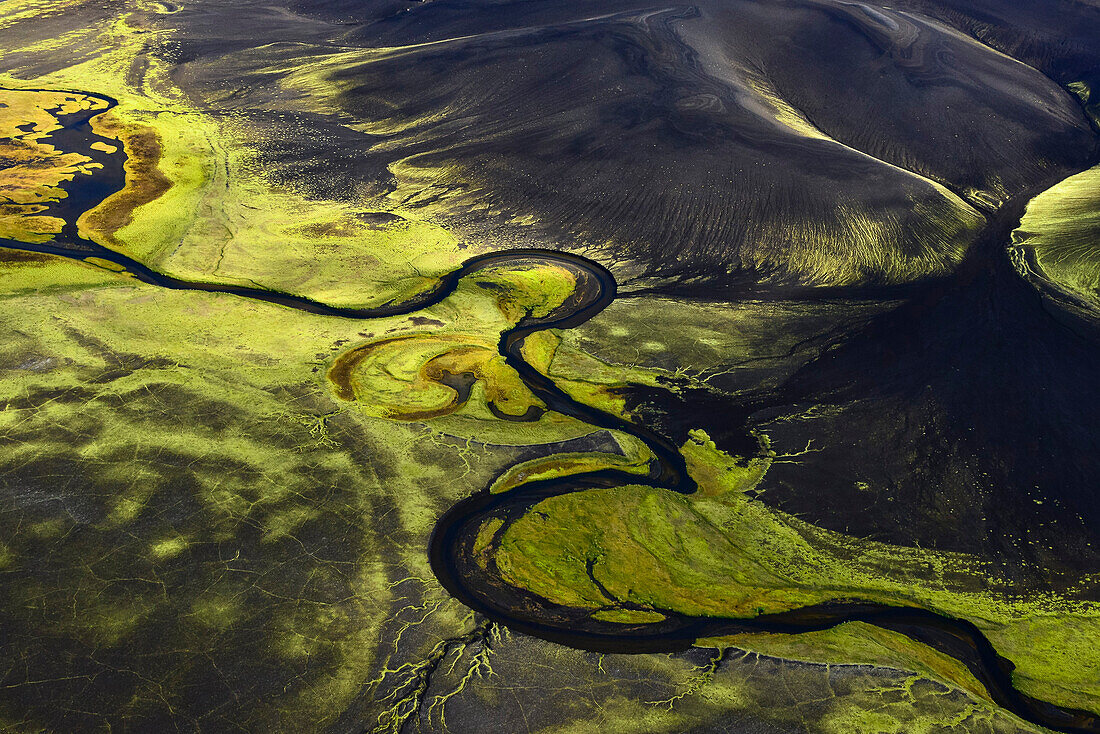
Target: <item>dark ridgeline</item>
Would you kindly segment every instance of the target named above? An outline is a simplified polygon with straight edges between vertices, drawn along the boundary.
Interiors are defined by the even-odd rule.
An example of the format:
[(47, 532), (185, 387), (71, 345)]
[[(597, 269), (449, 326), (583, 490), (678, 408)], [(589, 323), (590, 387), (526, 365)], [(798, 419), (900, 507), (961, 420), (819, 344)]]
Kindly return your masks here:
[[(340, 108), (354, 119), (386, 123), (373, 129), (389, 160), (404, 160), (439, 199), (492, 205), (506, 214), (535, 213), (543, 226), (510, 227), (502, 217), (482, 225), (483, 230), (541, 237), (562, 246), (606, 243), (606, 257), (633, 262), (666, 281), (689, 279), (695, 285), (759, 279), (817, 284), (896, 283), (950, 271), (980, 226), (979, 214), (1009, 196), (1062, 177), (1087, 162), (1095, 142), (1075, 99), (1042, 74), (922, 15), (836, 2), (717, 2), (668, 6), (640, 3), (472, 3), (437, 0), (404, 11), (297, 3), (296, 9), (327, 14), (348, 23), (341, 45), (399, 47), (337, 72)], [(957, 197), (931, 184), (944, 183)]]

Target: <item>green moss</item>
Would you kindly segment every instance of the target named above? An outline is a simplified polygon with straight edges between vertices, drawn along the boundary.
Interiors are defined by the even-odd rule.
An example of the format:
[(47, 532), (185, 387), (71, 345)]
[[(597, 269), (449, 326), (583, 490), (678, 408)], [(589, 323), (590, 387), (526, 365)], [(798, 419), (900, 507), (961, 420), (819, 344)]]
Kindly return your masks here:
[(48, 135), (61, 127), (60, 116), (84, 110), (102, 109), (108, 105), (105, 101), (84, 95), (61, 92), (0, 89), (0, 152), (5, 164), (0, 180), (0, 238), (32, 243), (46, 242), (61, 231), (64, 222), (58, 218), (44, 214), (48, 205), (68, 197), (62, 184), (93, 174), (102, 166), (82, 151), (61, 150), (54, 146)]
[[(383, 626), (393, 613), (390, 569), (397, 562), (419, 577), (431, 578), (422, 547), (441, 508), (488, 482), (500, 464), (481, 459), (463, 468), (463, 440), (426, 440), (424, 430), (340, 410), (319, 368), (318, 352), (335, 356), (365, 328), (362, 322), (327, 318), (229, 296), (163, 290), (77, 263), (52, 261), (5, 278), (0, 323), (10, 336), (0, 350), (0, 468), (52, 489), (51, 500), (0, 518), (11, 567), (27, 571), (9, 582), (0, 624), (13, 635), (47, 645), (87, 644), (88, 649), (125, 647), (135, 674), (129, 687), (106, 689), (81, 679), (63, 692), (100, 697), (109, 711), (131, 716), (191, 669), (213, 677), (247, 659), (265, 693), (234, 704), (240, 716), (297, 729), (328, 720), (376, 673)], [(49, 268), (57, 285), (45, 295), (33, 292), (40, 271)], [(34, 658), (31, 674), (44, 679), (58, 674), (45, 658)], [(88, 285), (88, 272), (109, 283)]]
[(317, 517), (321, 514), (316, 509), (302, 506), (294, 506), (283, 510), (274, 512), (267, 515), (263, 523), (264, 543), (271, 543), (292, 535), (308, 521)]
[[(750, 499), (745, 493), (760, 481), (768, 467), (766, 440), (762, 439), (762, 457), (746, 464), (721, 453), (701, 430), (681, 449), (701, 490), (690, 497), (642, 485), (592, 490), (545, 499), (504, 531), (496, 561), (504, 579), (553, 601), (599, 611), (610, 603), (589, 578), (588, 570), (615, 602), (631, 602), (697, 616), (748, 617), (846, 598), (931, 609), (978, 623), (1001, 653), (1013, 660), (1033, 691), (1043, 690), (1052, 701), (1095, 709), (1100, 701), (1088, 686), (1075, 685), (1072, 695), (1059, 689), (1069, 681), (1095, 679), (1095, 656), (1084, 655), (1082, 645), (1096, 645), (1100, 638), (1100, 608), (1091, 603), (1069, 603), (1039, 596), (1022, 601), (1008, 584), (995, 579), (983, 565), (965, 556), (861, 541), (815, 527)], [(902, 644), (896, 663), (928, 668), (930, 657)], [(1044, 626), (1046, 645), (1032, 645), (1036, 625)]]
[(1095, 93), (1091, 85), (1085, 81), (1076, 81), (1066, 85), (1067, 89), (1076, 95), (1080, 100), (1084, 107), (1086, 112), (1096, 124), (1100, 124), (1100, 100)]
[(91, 265), (73, 267), (73, 262), (63, 258), (46, 255), (27, 257), (5, 248), (0, 249), (0, 296), (16, 294), (56, 294), (71, 290), (100, 285), (124, 285), (125, 281), (107, 271)]
[(537, 318), (547, 317), (572, 294), (576, 286), (575, 276), (571, 270), (560, 265), (550, 264), (534, 259), (528, 266), (521, 262), (479, 270), (471, 279), (479, 289), (490, 288), (497, 296), (497, 306), (509, 321), (515, 322), (527, 314)]
[[(488, 268), (465, 277), (445, 300), (408, 317), (373, 321), (367, 341), (357, 343), (335, 359), (326, 372), (338, 397), (352, 402), (366, 414), (398, 421), (430, 421), (435, 430), (496, 445), (517, 445), (561, 441), (591, 433), (593, 427), (545, 408), (498, 352), (500, 335), (528, 314), (546, 316), (563, 303), (575, 286), (575, 274), (567, 268), (534, 259), (513, 265)], [(559, 350), (557, 335), (539, 332), (526, 339), (523, 352), (536, 368), (550, 371), (567, 391), (584, 401), (614, 412), (621, 411), (622, 401), (613, 391), (631, 378), (646, 381), (646, 373), (633, 373)], [(448, 382), (456, 375), (469, 375), (476, 381), (465, 401)], [(542, 412), (535, 421), (514, 422), (500, 418), (498, 413), (521, 417), (533, 409)]]
[(240, 617), (243, 611), (240, 599), (231, 597), (212, 595), (205, 595), (194, 601), (188, 614), (189, 619), (202, 627), (212, 629), (224, 629), (228, 628)]
[(650, 296), (643, 298), (617, 298), (608, 308), (584, 324), (558, 333), (561, 341), (553, 371), (564, 380), (577, 379), (594, 370), (617, 370), (610, 381), (630, 381), (651, 384), (662, 378), (671, 378), (695, 387), (706, 385), (726, 389), (764, 389), (779, 382), (800, 363), (790, 357), (802, 348), (811, 356), (815, 337), (826, 331), (838, 330), (888, 308), (889, 304), (867, 302), (809, 303), (774, 301), (739, 301), (732, 303), (705, 303)]
[(544, 734), (632, 734), (638, 731), (644, 731), (659, 734), (682, 732), (690, 724), (692, 717), (676, 710), (669, 708), (647, 705), (643, 702), (619, 699), (613, 699), (594, 716), (584, 720), (574, 720), (567, 723), (548, 726), (539, 731)]
[(479, 531), (472, 550), (475, 557), (481, 558), (497, 532), (503, 526), (503, 520), (499, 518), (492, 518), (483, 524)]
[(647, 451), (631, 456), (627, 456), (598, 452), (557, 454), (520, 463), (509, 468), (489, 489), (494, 493), (505, 492), (528, 482), (558, 478), (609, 468), (614, 468), (642, 475), (647, 473), (652, 455)]
[(37, 522), (33, 522), (27, 526), (27, 533), (32, 536), (39, 538), (53, 539), (63, 534), (70, 523), (59, 517), (53, 517)]
[(624, 609), (614, 609), (610, 610), (601, 610), (593, 613), (591, 616), (597, 620), (626, 624), (645, 624), (659, 622), (666, 619), (666, 615), (656, 612), (640, 610)]
[(796, 635), (751, 633), (697, 641), (702, 646), (724, 647), (728, 646), (786, 659), (828, 664), (851, 665), (864, 664), (916, 672), (928, 678), (965, 691), (975, 698), (989, 702), (988, 692), (965, 665), (951, 657), (898, 633), (860, 622), (848, 622), (826, 630), (802, 633)]
[(1014, 263), (1025, 275), (1035, 277), (1044, 285), (1069, 294), (1095, 309), (1100, 307), (1100, 166), (1068, 178), (1034, 198), (1029, 204), (1018, 228), (1013, 234)]
[(643, 442), (633, 436), (617, 431), (609, 431), (610, 435), (621, 450), (619, 454), (594, 451), (579, 453), (553, 454), (512, 465), (494, 481), (489, 490), (492, 494), (508, 491), (528, 482), (544, 479), (559, 478), (585, 472), (596, 471), (605, 468), (613, 468), (642, 475), (649, 471), (649, 463), (653, 458), (653, 454)]
[(155, 559), (162, 560), (173, 558), (177, 556), (189, 547), (186, 539), (178, 536), (163, 539), (152, 544), (150, 548), (150, 552)]
[(1002, 655), (1014, 661), (1017, 666), (1013, 674), (1014, 683), (1023, 691), (1041, 700), (1059, 701), (1065, 705), (1087, 710), (1095, 710), (1100, 699), (1100, 658), (1096, 654), (1100, 626), (1094, 614), (1082, 614), (1071, 605), (1063, 605), (1063, 609), (1049, 608), (1046, 614), (1014, 619), (986, 630), (986, 635)]
[(901, 721), (887, 713), (858, 709), (850, 709), (841, 716), (831, 716), (823, 722), (825, 731), (837, 734), (907, 734), (910, 730), (906, 727), (909, 722)]
[[(97, 118), (97, 130), (128, 143), (127, 190), (111, 197), (80, 219), (82, 235), (127, 254), (163, 272), (185, 279), (257, 285), (337, 304), (366, 306), (404, 300), (434, 284), (436, 276), (453, 269), (470, 255), (447, 230), (421, 221), (401, 221), (379, 226), (371, 222), (375, 202), (353, 196), (342, 202), (309, 200), (301, 192), (271, 185), (257, 167), (256, 147), (267, 143), (251, 131), (242, 131), (235, 122), (197, 106), (175, 90), (166, 65), (144, 51), (154, 37), (167, 35), (165, 30), (144, 25), (139, 16), (123, 15), (86, 32), (102, 44), (102, 51), (87, 60), (28, 81), (0, 73), (0, 86), (81, 88), (111, 96), (120, 102), (105, 121)], [(129, 85), (129, 71), (140, 56), (145, 81), (137, 90)], [(121, 219), (108, 211), (121, 206), (126, 209)]]
[[(416, 667), (406, 659), (464, 625), (467, 613), (433, 583), (422, 547), (442, 509), (501, 474), (515, 445), (560, 441), (592, 432), (591, 426), (551, 413), (529, 425), (493, 417), (487, 404), (522, 407), (532, 402), (493, 349), (500, 334), (524, 314), (548, 315), (573, 291), (567, 268), (496, 268), (466, 279), (448, 300), (413, 317), (349, 323), (226, 296), (152, 289), (89, 264), (6, 258), (0, 292), (6, 340), (0, 349), (0, 467), (56, 488), (53, 502), (0, 517), (6, 543), (0, 560), (20, 569), (0, 621), (13, 639), (126, 648), (134, 682), (102, 687), (95, 677), (59, 685), (58, 701), (98, 694), (121, 720), (132, 721), (153, 701), (174, 713), (184, 679), (229, 680), (221, 674), (245, 658), (255, 687), (245, 701), (227, 695), (222, 705), (249, 729), (322, 729), (364, 696), (364, 681)], [(510, 580), (621, 623), (646, 623), (657, 613), (618, 611), (588, 575), (585, 564), (617, 598), (704, 613), (748, 613), (851, 595), (929, 606), (978, 620), (1018, 664), (1024, 685), (1069, 700), (1074, 676), (1092, 675), (1080, 651), (1096, 637), (1090, 608), (1064, 626), (1065, 608), (999, 604), (1000, 588), (968, 559), (858, 542), (770, 511), (746, 496), (767, 470), (768, 458), (736, 462), (698, 433), (683, 449), (704, 490), (690, 499), (639, 486), (587, 492), (547, 504), (547, 518), (526, 517), (510, 529), (500, 559)], [(175, 89), (168, 68), (149, 50), (170, 42), (167, 31), (135, 14), (74, 31), (102, 48), (34, 81), (36, 86), (83, 87), (120, 99), (119, 107), (96, 124), (127, 146), (129, 183), (146, 192), (81, 219), (82, 232), (179, 278), (262, 285), (340, 304), (373, 305), (419, 293), (488, 243), (463, 243), (435, 224), (405, 220), (379, 227), (369, 215), (388, 204), (348, 191), (341, 201), (317, 201), (263, 178), (255, 148), (269, 143), (239, 120), (215, 115)], [(789, 317), (798, 307), (757, 304), (729, 309), (634, 300), (617, 303), (582, 333), (537, 334), (524, 353), (580, 400), (621, 412), (615, 387), (683, 374), (684, 363), (722, 369), (729, 354), (782, 354), (803, 335), (775, 344), (754, 322)], [(322, 370), (351, 349), (430, 332), (436, 341), (478, 347), (479, 380), (465, 406), (422, 424), (378, 419), (378, 405), (435, 400), (404, 394), (426, 365), (451, 350), (416, 349), (393, 357), (390, 374), (353, 385), (354, 401), (338, 401)], [(613, 698), (561, 731), (683, 731), (695, 720), (681, 709), (692, 704), (710, 721), (753, 706), (764, 688), (664, 657), (647, 657), (641, 680), (657, 669), (680, 679), (661, 700)], [(498, 490), (534, 476), (563, 476), (595, 466), (642, 467), (645, 448), (620, 435), (625, 455), (559, 455), (515, 468)], [(843, 224), (823, 234), (816, 222), (796, 228), (853, 249), (897, 235), (890, 227), (844, 211)], [(340, 91), (325, 75), (369, 52), (349, 52), (313, 69), (299, 65), (280, 76), (289, 88), (319, 85), (310, 105)], [(975, 217), (952, 201), (939, 215), (953, 247), (935, 261), (915, 264), (939, 273), (954, 264)], [(885, 727), (907, 719), (894, 708), (871, 721), (858, 712), (881, 706), (878, 693), (826, 721)], [(808, 256), (797, 264), (838, 282), (861, 278), (863, 263), (835, 264)], [(72, 4), (15, 1), (0, 25)], [(436, 174), (400, 161), (393, 170), (403, 191)], [(910, 277), (906, 262), (880, 264), (890, 280)], [(45, 681), (57, 670), (28, 655), (29, 671)], [(859, 657), (858, 640), (833, 641), (839, 656)], [(500, 526), (489, 521), (478, 539), (479, 553)], [(59, 36), (38, 45), (55, 53), (70, 40)], [(715, 317), (736, 321), (736, 330), (707, 326)], [(1027, 646), (1033, 634), (1044, 634), (1048, 647)], [(466, 354), (434, 365), (466, 366)], [(790, 238), (787, 231), (764, 233), (777, 242)], [(103, 213), (133, 205), (122, 219)], [(3, 85), (29, 82), (6, 74)]]

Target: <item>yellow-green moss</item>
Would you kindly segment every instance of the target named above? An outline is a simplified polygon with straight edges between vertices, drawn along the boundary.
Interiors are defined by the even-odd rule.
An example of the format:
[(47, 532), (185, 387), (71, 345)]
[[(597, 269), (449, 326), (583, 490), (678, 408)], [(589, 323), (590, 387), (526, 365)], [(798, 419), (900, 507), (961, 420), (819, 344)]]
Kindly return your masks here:
[[(852, 598), (904, 606), (917, 606), (970, 620), (981, 626), (999, 651), (1015, 662), (1026, 689), (1045, 693), (1050, 701), (1095, 709), (1100, 702), (1095, 690), (1079, 682), (1098, 679), (1100, 662), (1082, 650), (1100, 641), (1100, 609), (1096, 604), (1063, 602), (1051, 595), (1020, 599), (1008, 584), (997, 580), (984, 565), (963, 555), (890, 546), (820, 529), (750, 499), (745, 492), (761, 480), (769, 462), (765, 442), (764, 457), (745, 464), (721, 453), (703, 432), (695, 431), (682, 450), (701, 491), (688, 496), (646, 486), (594, 489), (543, 500), (504, 531), (496, 561), (505, 579), (555, 602), (597, 610), (621, 600), (698, 616), (750, 617), (822, 602)], [(1037, 624), (1043, 627), (1047, 644), (1032, 645)], [(1076, 679), (1072, 693), (1061, 688)], [(588, 573), (601, 583), (597, 589)]]
[[(1096, 308), (1100, 308), (1100, 167), (1095, 167), (1064, 180), (1031, 200), (1017, 230), (1013, 234), (1013, 249), (1030, 254), (1041, 280), (1054, 288), (1064, 291)], [(1018, 256), (1014, 261), (1027, 275), (1029, 268), (1026, 259)]]
[[(445, 628), (458, 628), (466, 611), (444, 599), (430, 579), (422, 545), (441, 510), (503, 468), (484, 446), (548, 442), (586, 434), (593, 428), (555, 414), (521, 427), (488, 414), (489, 384), (506, 372), (495, 354), (465, 407), (419, 426), (387, 422), (335, 400), (322, 369), (348, 348), (425, 330), (410, 317), (366, 323), (327, 319), (228, 296), (160, 291), (86, 264), (25, 258), (0, 262), (1, 323), (11, 337), (3, 344), (0, 425), (15, 440), (0, 446), (0, 464), (23, 468), (36, 459), (82, 466), (80, 522), (65, 510), (27, 523), (5, 548), (10, 563), (84, 550), (52, 587), (37, 578), (11, 587), (11, 608), (31, 618), (50, 593), (67, 592), (49, 628), (97, 646), (133, 642), (157, 617), (178, 619), (197, 656), (219, 653), (210, 639), (248, 621), (260, 609), (271, 616), (254, 655), (328, 664), (301, 688), (256, 705), (255, 727), (303, 728), (329, 724), (387, 658), (378, 648), (398, 584), (422, 583)], [(1090, 608), (1063, 627), (1064, 609), (990, 603), (998, 589), (967, 559), (856, 542), (769, 511), (743, 495), (767, 470), (767, 460), (733, 462), (698, 433), (683, 450), (704, 491), (690, 499), (640, 487), (581, 493), (547, 524), (571, 518), (568, 543), (526, 517), (505, 550), (511, 579), (618, 620), (645, 621), (615, 610), (583, 570), (589, 560), (602, 584), (640, 601), (748, 614), (851, 593), (942, 609), (982, 621), (1036, 691), (1092, 674), (1086, 655), (1066, 663), (1069, 628), (1083, 645), (1096, 638)], [(87, 30), (100, 38), (102, 53), (34, 80), (34, 86), (79, 87), (117, 97), (120, 106), (94, 124), (128, 149), (128, 189), (81, 219), (81, 232), (177, 277), (263, 285), (335, 303), (369, 305), (409, 298), (481, 248), (464, 249), (442, 228), (425, 222), (369, 223), (375, 200), (316, 201), (266, 180), (255, 165), (257, 138), (242, 122), (213, 116), (174, 89), (167, 69), (146, 51), (168, 35), (133, 14)], [(720, 361), (730, 344), (721, 334), (659, 334), (640, 342), (643, 307), (633, 303), (638, 318), (620, 317), (611, 327), (632, 326), (617, 342), (623, 359), (590, 358), (571, 336), (537, 335), (525, 353), (579, 399), (619, 412), (613, 388), (628, 381), (652, 383), (671, 366), (635, 370), (627, 352), (639, 342), (655, 364), (662, 351)], [(469, 330), (490, 345), (523, 314), (549, 315), (574, 287), (567, 269), (500, 268), (466, 280), (452, 297), (415, 318), (437, 319), (443, 336)], [(611, 701), (598, 716), (562, 728), (582, 731), (681, 731), (689, 723), (675, 708), (688, 694), (710, 705), (712, 715), (753, 704), (747, 684), (710, 680), (688, 683), (665, 702)], [(171, 587), (160, 575), (189, 549), (213, 548), (215, 557), (187, 568), (205, 582), (201, 590)], [(845, 211), (844, 224), (825, 236), (859, 244), (891, 236), (885, 226)], [(332, 561), (306, 547), (312, 523), (335, 527), (354, 557)], [(0, 27), (75, 4), (10, 0)], [(167, 496), (198, 519), (186, 532), (161, 525), (148, 537)], [(283, 84), (329, 84), (325, 73), (368, 52), (354, 52), (321, 69), (295, 68)], [(828, 721), (897, 728), (891, 715), (857, 711)], [(551, 456), (533, 474), (558, 476), (587, 464)], [(976, 590), (948, 588), (943, 569), (974, 580)], [(393, 167), (401, 187), (423, 172), (405, 161)], [(736, 577), (726, 598), (707, 598), (707, 590)], [(128, 562), (122, 569), (83, 566), (116, 556)], [(1028, 649), (1027, 637), (1041, 631), (1050, 649)], [(417, 576), (391, 581), (395, 559)], [(639, 467), (645, 451), (634, 445), (626, 466)], [(640, 556), (637, 589), (623, 579)], [(957, 260), (958, 249), (932, 265), (940, 270)], [(479, 540), (481, 551), (497, 527), (489, 522)], [(886, 263), (890, 277), (906, 277), (901, 264)], [(140, 54), (145, 77), (131, 81)], [(31, 81), (6, 74), (0, 85)], [(479, 280), (505, 289), (490, 296)], [(835, 278), (853, 278), (853, 268), (840, 268)], [(381, 506), (386, 529), (372, 526)], [(596, 544), (585, 524), (602, 529)], [(284, 584), (284, 569), (303, 571)], [(61, 49), (67, 37), (42, 45)], [(623, 461), (610, 454), (593, 463)]]
[(641, 610), (623, 609), (613, 609), (611, 610), (602, 610), (592, 613), (592, 617), (599, 620), (624, 624), (648, 624), (662, 621), (666, 619), (665, 615), (658, 612)]
[[(153, 38), (166, 36), (166, 29), (144, 23), (140, 15), (124, 15), (86, 32), (103, 45), (101, 52), (85, 61), (30, 80), (0, 73), (0, 86), (79, 88), (113, 97), (120, 105), (92, 122), (98, 133), (121, 141), (128, 152), (126, 188), (79, 218), (82, 235), (121, 251), (158, 270), (180, 278), (263, 286), (337, 304), (366, 306), (404, 300), (434, 284), (436, 276), (453, 269), (474, 252), (461, 250), (455, 237), (436, 225), (399, 219), (381, 227), (370, 222), (374, 202), (363, 199), (338, 202), (311, 200), (300, 192), (271, 185), (257, 166), (257, 147), (267, 143), (254, 130), (241, 130), (241, 122), (210, 114), (177, 92), (162, 61), (142, 53)], [(143, 76), (135, 87), (130, 72), (140, 54)]]
[[(11, 565), (32, 572), (8, 587), (6, 614), (94, 647), (164, 645), (143, 648), (139, 661), (153, 688), (187, 665), (204, 665), (224, 654), (214, 633), (230, 633), (255, 616), (272, 620), (270, 632), (262, 633), (272, 655), (323, 651), (323, 665), (309, 679), (309, 697), (296, 688), (273, 700), (249, 703), (259, 720), (291, 722), (293, 727), (329, 718), (371, 675), (393, 594), (387, 572), (396, 557), (424, 578), (430, 578), (421, 540), (410, 544), (403, 537), (427, 538), (441, 507), (489, 481), (495, 466), (471, 463), (465, 483), (453, 469), (463, 442), (425, 441), (424, 431), (350, 412), (340, 415), (341, 429), (330, 424), (339, 409), (319, 369), (318, 351), (335, 355), (364, 328), (363, 322), (323, 317), (236, 297), (159, 289), (81, 263), (51, 259), (17, 266), (0, 278), (0, 324), (9, 336), (0, 350), (0, 467), (30, 477), (46, 472), (60, 499), (44, 504), (4, 538)], [(387, 503), (386, 525), (397, 539), (379, 556), (372, 503)], [(340, 538), (338, 559), (308, 531), (319, 524)], [(308, 615), (293, 611), (302, 597), (318, 603)], [(396, 477), (380, 483), (373, 467), (386, 467)], [(49, 559), (52, 570), (39, 572), (35, 559)], [(254, 649), (255, 659), (264, 662), (265, 649)], [(78, 464), (78, 477), (63, 473)]]
[(64, 222), (56, 217), (43, 214), (49, 205), (68, 197), (61, 185), (79, 176), (89, 176), (102, 166), (83, 153), (58, 149), (49, 140), (48, 135), (61, 128), (60, 117), (80, 111), (106, 108), (106, 101), (81, 94), (10, 89), (0, 89), (0, 157), (5, 161), (0, 175), (0, 238), (32, 243), (46, 242), (60, 232)]
[(719, 638), (700, 639), (697, 644), (704, 646), (723, 647), (727, 646), (791, 660), (799, 660), (816, 663), (846, 665), (872, 665), (916, 672), (929, 678), (966, 691), (977, 699), (990, 701), (988, 692), (965, 665), (953, 658), (898, 633), (861, 622), (848, 622), (826, 630), (795, 634), (746, 633)]
[[(327, 373), (337, 396), (353, 403), (366, 414), (401, 421), (430, 421), (437, 430), (495, 444), (546, 443), (586, 435), (593, 427), (550, 410), (534, 396), (498, 351), (501, 334), (527, 316), (547, 317), (569, 297), (575, 285), (575, 274), (565, 267), (532, 258), (512, 265), (488, 267), (464, 278), (448, 298), (409, 317), (372, 321), (365, 342), (357, 343), (331, 363)], [(536, 332), (524, 342), (523, 354), (538, 369), (549, 371), (568, 392), (584, 402), (618, 413), (623, 405), (612, 389), (625, 383), (633, 373), (557, 349), (560, 339), (552, 333)], [(475, 381), (467, 400), (460, 400), (457, 390), (443, 383), (449, 375), (470, 375)], [(498, 413), (521, 418), (531, 410), (541, 411), (536, 420), (516, 422), (499, 418)], [(653, 384), (655, 376), (638, 370), (636, 378)]]
[(559, 454), (526, 461), (513, 466), (491, 485), (490, 491), (494, 493), (506, 492), (525, 483), (547, 479), (553, 479), (610, 468), (642, 475), (647, 474), (652, 454), (647, 450), (627, 455), (619, 455), (602, 452), (594, 452)]
[(176, 536), (160, 540), (152, 544), (150, 548), (150, 552), (154, 558), (160, 560), (169, 559), (177, 556), (187, 548), (188, 544), (187, 540), (182, 537)]

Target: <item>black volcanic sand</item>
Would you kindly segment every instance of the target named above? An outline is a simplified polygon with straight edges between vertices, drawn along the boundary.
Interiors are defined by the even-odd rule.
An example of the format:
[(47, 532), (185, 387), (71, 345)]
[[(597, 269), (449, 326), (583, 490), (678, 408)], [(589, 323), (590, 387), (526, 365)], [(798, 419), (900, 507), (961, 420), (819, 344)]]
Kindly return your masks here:
[(1097, 40), (1100, 36), (1100, 14), (1092, 2), (1026, 2), (1018, 0), (902, 0), (893, 6), (907, 7), (940, 19), (996, 49), (1042, 71), (1059, 83), (1066, 84), (1085, 79), (1096, 80), (1100, 75), (1100, 55), (1097, 48)]
[[(949, 271), (981, 226), (980, 215), (1004, 199), (1082, 168), (1096, 143), (1075, 98), (1039, 72), (922, 15), (837, 3), (711, 3), (660, 9), (638, 3), (587, 5), (557, 2), (495, 3), (483, 13), (476, 4), (438, 0), (399, 12), (389, 5), (295, 4), (295, 9), (333, 20), (334, 47), (310, 42), (311, 24), (300, 43), (275, 42), (259, 51), (237, 51), (203, 59), (210, 43), (197, 37), (182, 42), (188, 83), (249, 85), (230, 101), (236, 107), (280, 93), (262, 67), (275, 60), (307, 66), (355, 48), (391, 48), (333, 70), (328, 82), (340, 90), (332, 102), (347, 120), (366, 122), (372, 135), (340, 134), (315, 121), (331, 146), (325, 155), (343, 175), (350, 154), (363, 168), (355, 183), (384, 190), (397, 184), (376, 171), (397, 160), (426, 176), (424, 201), (493, 210), (470, 229), (486, 236), (540, 237), (557, 246), (605, 242), (604, 256), (667, 282), (690, 277), (693, 283), (746, 278), (821, 284), (895, 283)], [(309, 181), (317, 151), (279, 146), (272, 161)], [(540, 224), (508, 224), (512, 214), (533, 214)], [(318, 178), (319, 192), (330, 193), (333, 176)]]

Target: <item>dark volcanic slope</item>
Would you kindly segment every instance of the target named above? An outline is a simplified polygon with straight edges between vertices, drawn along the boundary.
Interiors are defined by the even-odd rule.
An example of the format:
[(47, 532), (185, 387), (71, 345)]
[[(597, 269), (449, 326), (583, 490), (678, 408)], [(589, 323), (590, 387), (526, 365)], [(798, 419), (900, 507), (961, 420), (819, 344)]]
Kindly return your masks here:
[(341, 72), (337, 79), (355, 83), (340, 100), (343, 108), (364, 120), (384, 119), (397, 130), (385, 147), (433, 184), (454, 189), (454, 197), (473, 194), (512, 214), (531, 214), (569, 238), (588, 244), (613, 243), (610, 252), (644, 263), (661, 275), (719, 276), (740, 270), (783, 274), (811, 283), (896, 282), (924, 272), (946, 272), (960, 254), (979, 218), (964, 204), (930, 182), (825, 138), (768, 92), (766, 80), (745, 70), (719, 80), (705, 71), (697, 53), (675, 31), (688, 15), (662, 11), (483, 35), (399, 51)]
[(410, 186), (401, 193), (430, 191), (432, 204), (489, 206), (501, 215), (494, 227), (519, 214), (547, 224), (513, 231), (566, 244), (581, 242), (642, 264), (652, 275), (723, 280), (737, 274), (817, 284), (899, 282), (951, 270), (980, 223), (975, 211), (930, 180), (939, 181), (980, 207), (1080, 167), (1094, 147), (1087, 123), (1072, 97), (1038, 72), (924, 15), (840, 2), (715, 2), (675, 6), (541, 2), (478, 4), (440, 0), (408, 7), (298, 2), (295, 9), (352, 24), (341, 40), (344, 47), (389, 48), (336, 71), (340, 108), (383, 139), (371, 141)]
[[(1100, 355), (1095, 334), (1077, 334), (1041, 308), (1038, 296), (1003, 263), (986, 263), (989, 270), (959, 286), (914, 302), (878, 320), (864, 333), (809, 365), (783, 389), (781, 415), (803, 400), (819, 406), (820, 418), (770, 423), (768, 409), (754, 416), (780, 446), (798, 448), (812, 441), (814, 450), (773, 469), (767, 501), (833, 528), (865, 537), (968, 552), (1006, 564), (1002, 571), (1027, 585), (1077, 583), (1079, 569), (1100, 569), (1100, 498), (1095, 491), (1100, 445), (1100, 390), (1095, 371)], [(1040, 578), (1052, 570), (1062, 581)]]
[(1091, 132), (1075, 100), (1041, 74), (948, 27), (918, 15), (851, 3), (819, 2), (817, 11), (802, 11), (803, 22), (791, 24), (790, 34), (764, 51), (767, 72), (782, 94), (830, 135), (872, 155), (933, 178), (972, 199), (994, 203), (1045, 178), (1051, 169), (1073, 169), (1092, 147)]
[(1100, 51), (1097, 41), (1100, 36), (1100, 7), (1092, 0), (1047, 0), (1036, 2), (1025, 0), (902, 0), (894, 5), (910, 7), (942, 19), (987, 44), (1042, 71), (1063, 84), (1086, 79), (1097, 79), (1100, 74)]

